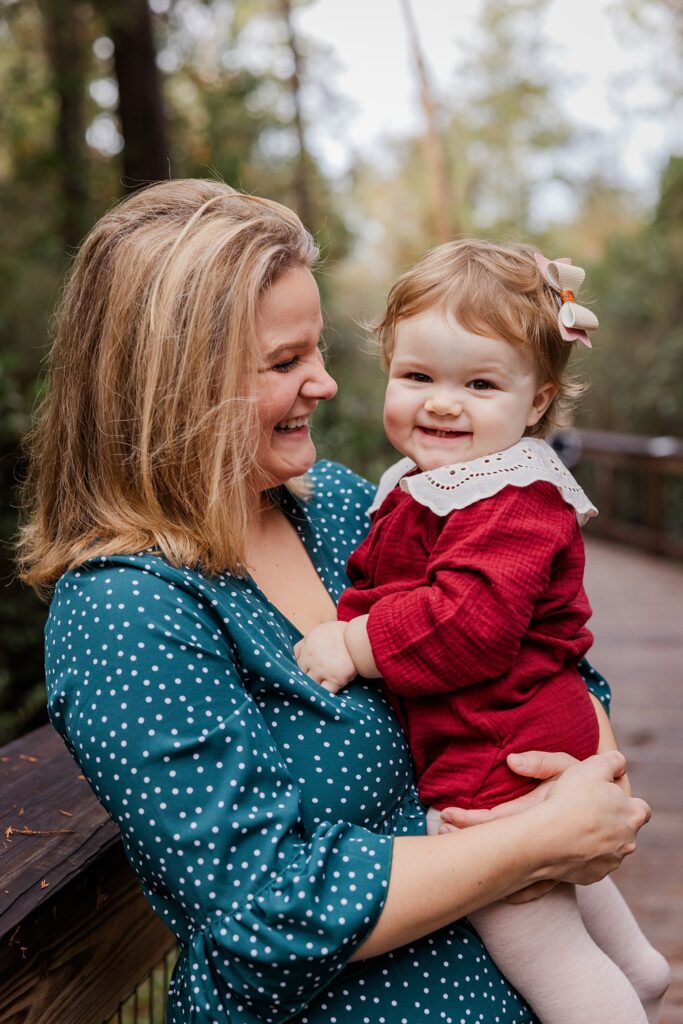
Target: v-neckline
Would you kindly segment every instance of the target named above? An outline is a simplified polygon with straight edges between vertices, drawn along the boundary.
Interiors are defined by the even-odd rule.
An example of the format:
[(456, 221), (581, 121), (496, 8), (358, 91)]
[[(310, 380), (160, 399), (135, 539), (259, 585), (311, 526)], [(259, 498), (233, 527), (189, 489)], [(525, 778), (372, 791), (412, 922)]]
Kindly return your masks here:
[[(314, 569), (334, 605), (336, 605), (336, 600), (329, 588), (324, 562), (318, 557), (322, 546), (322, 539), (314, 530), (304, 505), (283, 485), (275, 491), (278, 506), (298, 534)], [(290, 633), (294, 634), (298, 640), (303, 639), (304, 634), (281, 609), (270, 600), (249, 571), (246, 577), (246, 581), (252, 590), (258, 595), (265, 605), (277, 615), (281, 621), (285, 623)], [(316, 545), (314, 541), (319, 538), (321, 543)]]

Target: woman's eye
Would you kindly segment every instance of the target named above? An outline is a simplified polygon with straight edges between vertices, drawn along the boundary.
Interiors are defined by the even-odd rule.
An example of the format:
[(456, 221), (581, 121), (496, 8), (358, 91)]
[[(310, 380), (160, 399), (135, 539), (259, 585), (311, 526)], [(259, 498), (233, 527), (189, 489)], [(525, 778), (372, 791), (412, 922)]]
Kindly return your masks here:
[(472, 390), (481, 391), (487, 390), (491, 390), (495, 389), (495, 385), (491, 382), (487, 380), (483, 379), (474, 379), (468, 385)]
[(407, 379), (420, 383), (427, 383), (431, 382), (431, 377), (426, 374), (418, 372), (411, 372), (407, 374)]
[(274, 365), (270, 368), (279, 373), (287, 373), (297, 365), (300, 357), (296, 356), (291, 359)]

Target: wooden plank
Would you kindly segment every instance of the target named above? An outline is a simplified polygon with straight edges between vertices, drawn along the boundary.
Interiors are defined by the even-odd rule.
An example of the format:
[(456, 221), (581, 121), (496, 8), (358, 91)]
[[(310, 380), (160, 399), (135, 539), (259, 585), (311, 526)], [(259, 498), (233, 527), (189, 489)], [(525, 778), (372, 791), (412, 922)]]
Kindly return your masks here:
[(6, 747), (0, 754), (0, 779), (2, 838), (0, 857), (0, 1018), (4, 1024), (94, 1024), (106, 1019), (174, 943), (174, 939), (141, 894), (137, 880), (126, 861), (117, 830), (89, 788), (57, 734), (48, 725)]
[(69, 755), (61, 739), (49, 724), (1, 749), (0, 758), (0, 829), (2, 833), (0, 854), (0, 942), (21, 921), (27, 911), (37, 909), (73, 873), (87, 864), (118, 839), (118, 830), (94, 796), (76, 764)]
[(625, 861), (615, 879), (649, 938), (671, 962), (673, 980), (662, 1020), (666, 1024), (683, 1024), (683, 748), (683, 625), (683, 567), (644, 553), (593, 539), (587, 542), (587, 591), (595, 612), (591, 624), (596, 639), (591, 659), (610, 681), (614, 693), (613, 721), (619, 742), (629, 761), (629, 772), (634, 792), (644, 797), (653, 808), (653, 820), (642, 830), (637, 853)]

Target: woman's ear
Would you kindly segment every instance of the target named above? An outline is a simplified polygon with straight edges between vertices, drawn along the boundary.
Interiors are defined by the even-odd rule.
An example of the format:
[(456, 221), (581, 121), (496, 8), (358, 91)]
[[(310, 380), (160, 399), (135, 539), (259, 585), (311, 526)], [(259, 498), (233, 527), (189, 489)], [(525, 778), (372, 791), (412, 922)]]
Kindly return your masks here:
[(532, 426), (539, 422), (558, 392), (556, 385), (548, 381), (537, 389), (533, 399), (532, 404), (527, 421), (527, 426)]

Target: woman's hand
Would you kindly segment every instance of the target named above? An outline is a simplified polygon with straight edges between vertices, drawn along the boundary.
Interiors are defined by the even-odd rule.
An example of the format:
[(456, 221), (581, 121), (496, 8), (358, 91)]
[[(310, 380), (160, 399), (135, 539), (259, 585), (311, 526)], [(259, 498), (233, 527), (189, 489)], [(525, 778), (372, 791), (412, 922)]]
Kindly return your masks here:
[[(522, 812), (541, 802), (546, 798), (553, 783), (570, 766), (577, 763), (576, 759), (565, 753), (553, 753), (534, 750), (508, 755), (507, 762), (512, 771), (525, 777), (540, 780), (536, 788), (523, 796), (503, 803), (491, 809), (467, 809), (454, 806), (442, 810), (443, 827), (440, 832), (448, 832), (452, 827), (464, 828)], [(593, 694), (589, 694), (596, 711), (599, 728), (598, 753), (617, 750), (617, 744), (610, 720), (602, 704)], [(623, 770), (615, 780), (627, 795), (631, 796), (631, 788), (624, 764)]]
[[(625, 772), (626, 760), (619, 751), (607, 751), (570, 766), (559, 777), (555, 778), (538, 810), (555, 822), (555, 832), (551, 823), (547, 835), (555, 839), (557, 863), (551, 863), (544, 877), (576, 884), (591, 884), (618, 867), (623, 858), (635, 851), (637, 831), (651, 818), (651, 810), (643, 799), (629, 797), (617, 784)], [(541, 754), (541, 762), (549, 756)]]
[(554, 782), (570, 767), (579, 763), (576, 759), (567, 754), (536, 751), (528, 751), (521, 753), (508, 755), (507, 765), (517, 774), (530, 778), (541, 780), (535, 789), (515, 799), (502, 803), (492, 809), (466, 809), (454, 806), (442, 810), (442, 818), (444, 825), (440, 831), (445, 832), (450, 830), (448, 826), (464, 828), (520, 813), (542, 803), (546, 798)]
[(535, 885), (541, 889), (551, 880), (587, 885), (599, 880), (619, 865), (624, 856), (634, 851), (637, 831), (650, 818), (650, 809), (644, 801), (628, 797), (614, 782), (623, 775), (626, 760), (614, 750), (568, 766), (564, 756), (531, 752), (523, 769), (533, 775), (566, 766), (547, 789), (545, 798), (521, 814), (517, 813), (442, 836), (396, 836), (386, 903), (374, 930), (353, 956), (353, 960), (374, 956), (411, 941), (481, 907)]
[[(441, 832), (447, 832), (454, 828), (461, 829), (518, 814), (540, 805), (549, 797), (554, 786), (567, 770), (581, 763), (568, 754), (537, 751), (527, 751), (520, 754), (508, 755), (508, 765), (513, 771), (526, 777), (542, 780), (535, 789), (520, 797), (489, 809), (465, 809), (457, 807), (446, 808), (442, 813), (443, 825)], [(508, 902), (517, 903), (527, 902), (546, 894), (554, 885), (554, 881), (544, 881), (530, 885), (508, 897)], [(630, 797), (630, 788), (626, 774), (626, 762), (619, 753), (616, 758), (612, 758), (613, 781)], [(639, 805), (647, 809), (649, 820), (649, 808), (640, 800)], [(606, 745), (606, 751), (613, 749), (610, 745)], [(602, 713), (609, 723), (603, 708)], [(604, 731), (601, 724), (601, 738)]]

